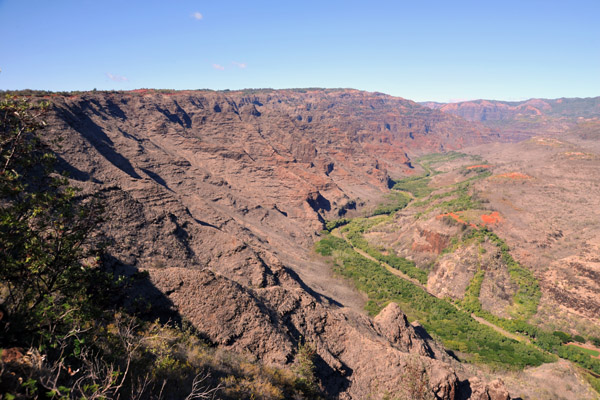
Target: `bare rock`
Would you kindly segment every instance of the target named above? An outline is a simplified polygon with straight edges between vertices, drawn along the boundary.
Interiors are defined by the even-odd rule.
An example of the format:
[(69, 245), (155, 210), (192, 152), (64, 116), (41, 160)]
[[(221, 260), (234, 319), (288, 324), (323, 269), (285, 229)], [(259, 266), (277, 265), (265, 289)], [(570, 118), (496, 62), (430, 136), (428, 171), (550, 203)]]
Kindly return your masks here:
[(175, 307), (176, 311), (185, 317), (204, 335), (212, 342), (221, 346), (251, 353), (264, 360), (271, 363), (285, 364), (290, 358), (292, 351), (292, 343), (285, 329), (279, 325), (263, 302), (242, 286), (224, 277), (216, 275), (208, 269), (200, 270), (177, 268), (150, 270), (151, 280), (161, 293), (165, 294)]
[(390, 303), (374, 319), (379, 332), (392, 343), (403, 351), (420, 355), (432, 357), (433, 353), (428, 344), (418, 337), (413, 328), (409, 323), (405, 315), (396, 303)]
[(471, 391), (471, 395), (469, 398), (473, 400), (510, 400), (510, 396), (508, 390), (505, 388), (504, 383), (501, 379), (497, 379), (491, 382), (487, 383), (483, 382), (480, 378), (474, 377), (469, 380)]

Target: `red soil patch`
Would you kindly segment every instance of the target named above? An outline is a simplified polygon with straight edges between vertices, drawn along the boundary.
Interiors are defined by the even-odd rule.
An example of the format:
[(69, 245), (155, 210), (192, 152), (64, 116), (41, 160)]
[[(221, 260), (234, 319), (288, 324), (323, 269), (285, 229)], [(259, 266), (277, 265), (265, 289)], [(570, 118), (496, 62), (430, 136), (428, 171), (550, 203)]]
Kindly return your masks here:
[(503, 219), (499, 214), (497, 211), (495, 211), (488, 215), (484, 214), (480, 216), (484, 224), (489, 225), (493, 225), (503, 221)]
[(431, 252), (439, 255), (449, 244), (449, 237), (433, 231), (423, 230), (420, 233), (421, 238), (424, 239), (424, 244), (423, 241), (417, 242), (418, 241), (413, 242), (412, 247), (412, 251), (423, 252)]
[(476, 224), (470, 223), (462, 219), (461, 216), (453, 212), (450, 213), (442, 214), (436, 217), (437, 219), (441, 219), (444, 217), (448, 216), (452, 218), (456, 221), (465, 225), (471, 226), (472, 227), (477, 228)]
[(466, 167), (467, 170), (471, 170), (477, 168), (491, 168), (492, 166), (493, 165), (489, 165), (485, 164), (486, 165), (474, 165)]
[(517, 172), (509, 172), (511, 173), (507, 173), (496, 175), (492, 178), (496, 178), (501, 179), (501, 178), (513, 180), (524, 180), (531, 179), (531, 177), (525, 174)]

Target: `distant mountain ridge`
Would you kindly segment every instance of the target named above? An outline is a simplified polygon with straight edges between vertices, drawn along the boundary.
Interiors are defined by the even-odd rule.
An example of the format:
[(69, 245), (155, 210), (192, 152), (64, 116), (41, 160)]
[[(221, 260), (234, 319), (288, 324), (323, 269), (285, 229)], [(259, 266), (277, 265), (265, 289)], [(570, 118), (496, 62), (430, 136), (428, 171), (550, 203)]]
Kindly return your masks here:
[(479, 122), (501, 134), (504, 139), (519, 140), (541, 133), (550, 134), (558, 134), (563, 133), (580, 122), (600, 119), (600, 97), (585, 98), (531, 99), (523, 101), (514, 102), (491, 100), (477, 100), (452, 103), (424, 102), (420, 103), (425, 106), (434, 109), (475, 122)]
[(476, 100), (451, 103), (427, 102), (419, 103), (430, 108), (440, 110), (450, 114), (457, 115), (470, 121), (476, 121), (481, 122), (506, 119), (511, 119), (518, 115), (543, 115), (557, 117), (577, 118), (581, 117), (586, 118), (598, 118), (600, 115), (600, 96), (589, 98), (574, 98), (542, 99), (534, 98), (516, 102), (480, 99)]

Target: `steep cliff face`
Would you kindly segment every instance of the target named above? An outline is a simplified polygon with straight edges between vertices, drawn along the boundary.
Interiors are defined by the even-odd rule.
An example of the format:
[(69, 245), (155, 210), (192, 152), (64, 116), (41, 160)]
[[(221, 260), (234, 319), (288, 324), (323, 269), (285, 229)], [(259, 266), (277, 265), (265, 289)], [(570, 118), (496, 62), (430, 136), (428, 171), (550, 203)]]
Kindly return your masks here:
[(436, 359), (429, 345), (408, 326), (400, 311), (392, 307), (375, 323), (362, 314), (362, 297), (333, 275), (329, 267), (312, 253), (312, 245), (325, 220), (337, 217), (378, 199), (387, 192), (390, 178), (410, 171), (410, 155), (486, 142), (495, 138), (485, 129), (477, 129), (462, 120), (405, 100), (362, 91), (316, 91), (198, 92), (157, 93), (153, 91), (89, 94), (71, 97), (55, 97), (49, 118), (48, 141), (61, 137), (60, 147), (55, 147), (61, 168), (69, 172), (74, 184), (87, 193), (97, 193), (105, 200), (107, 217), (102, 229), (111, 241), (109, 262), (125, 270), (148, 270), (151, 285), (137, 289), (159, 315), (179, 314), (217, 345), (251, 353), (268, 363), (286, 363), (292, 361), (299, 341), (309, 340), (317, 345), (320, 378), (331, 397), (350, 398), (379, 397), (401, 389), (404, 376), (397, 371), (414, 370), (414, 380), (425, 374), (435, 395), (448, 400), (459, 395), (459, 380), (449, 363)]
[[(52, 130), (64, 137), (60, 154), (73, 179), (98, 186), (115, 204), (111, 211), (117, 213), (112, 228), (122, 256), (134, 263), (164, 263), (167, 259), (179, 265), (210, 265), (247, 243), (253, 243), (254, 247), (309, 248), (324, 219), (337, 218), (363, 204), (377, 200), (388, 190), (389, 180), (411, 170), (409, 155), (488, 141), (494, 138), (486, 131), (479, 131), (460, 119), (427, 109), (413, 102), (384, 95), (353, 91), (331, 91), (318, 90), (302, 93), (293, 91), (223, 92), (179, 92), (171, 94), (149, 92), (90, 94), (69, 98), (54, 98), (54, 114), (51, 120)], [(227, 241), (221, 237), (225, 232), (235, 234), (235, 240)], [(134, 232), (135, 242), (122, 237), (124, 232)], [(169, 247), (168, 253), (161, 255), (157, 247)], [(168, 246), (158, 243), (168, 239)]]

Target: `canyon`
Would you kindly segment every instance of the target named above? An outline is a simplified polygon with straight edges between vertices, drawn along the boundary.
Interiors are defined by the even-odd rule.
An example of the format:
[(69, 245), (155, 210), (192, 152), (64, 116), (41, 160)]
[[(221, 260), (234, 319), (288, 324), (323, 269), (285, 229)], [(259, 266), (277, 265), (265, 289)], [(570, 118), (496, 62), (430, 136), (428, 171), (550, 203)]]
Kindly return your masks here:
[[(251, 355), (266, 364), (285, 365), (292, 362), (300, 344), (308, 341), (316, 348), (316, 374), (327, 398), (356, 399), (411, 395), (406, 388), (415, 383), (427, 386), (428, 396), (441, 399), (500, 399), (545, 396), (533, 390), (550, 376), (563, 383), (547, 389), (549, 397), (570, 389), (570, 395), (585, 399), (596, 396), (575, 367), (563, 360), (528, 368), (519, 374), (467, 362), (416, 322), (395, 302), (386, 303), (375, 317), (364, 311), (369, 298), (335, 269), (336, 261), (314, 252), (314, 244), (325, 237), (326, 222), (369, 216), (401, 180), (420, 177), (430, 167), (436, 170), (426, 185), (432, 197), (449, 192), (449, 187), (486, 171), (469, 189), (485, 202), (479, 214), (429, 208), (437, 202), (413, 207), (420, 195), (411, 194), (411, 205), (363, 234), (371, 244), (392, 250), (429, 274), (424, 287), (436, 297), (462, 300), (481, 262), (487, 266), (480, 297), (482, 308), (501, 318), (509, 318), (517, 289), (496, 248), (486, 241), (483, 251), (467, 246), (447, 255), (443, 253), (469, 224), (487, 223), (510, 247), (512, 256), (532, 271), (542, 290), (536, 324), (588, 335), (597, 335), (600, 292), (595, 278), (600, 271), (597, 260), (597, 171), (599, 156), (594, 124), (599, 115), (598, 102), (532, 100), (521, 104), (477, 102), (458, 104), (419, 103), (382, 94), (342, 89), (262, 90), (238, 91), (168, 91), (92, 92), (52, 96), (44, 138), (58, 156), (58, 167), (85, 196), (97, 195), (106, 205), (106, 217), (100, 229), (109, 243), (105, 266), (126, 275), (147, 271), (148, 279), (132, 288), (131, 299), (143, 299), (149, 307), (143, 312), (167, 320), (186, 320), (214, 346)], [(432, 153), (456, 154), (460, 156), (426, 164), (418, 161)], [(575, 105), (562, 111), (565, 103)]]

